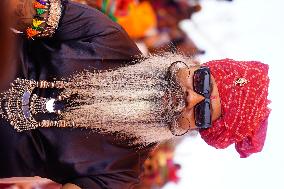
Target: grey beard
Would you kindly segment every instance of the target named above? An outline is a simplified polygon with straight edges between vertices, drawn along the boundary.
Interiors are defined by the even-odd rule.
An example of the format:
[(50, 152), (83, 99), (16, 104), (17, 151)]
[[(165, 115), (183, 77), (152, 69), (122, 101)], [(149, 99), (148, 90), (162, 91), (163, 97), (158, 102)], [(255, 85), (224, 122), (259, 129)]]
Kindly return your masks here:
[[(90, 72), (78, 74), (70, 78), (70, 82), (77, 83), (77, 87), (64, 90), (63, 94), (78, 94), (74, 99), (71, 106), (69, 106), (63, 115), (64, 120), (75, 122), (77, 127), (83, 127), (90, 128), (97, 132), (104, 134), (115, 134), (122, 140), (128, 140), (132, 139), (130, 143), (134, 145), (146, 145), (174, 138), (169, 127), (179, 109), (174, 107), (170, 99), (167, 101), (163, 98), (166, 96), (184, 96), (180, 87), (170, 88), (170, 82), (168, 78), (168, 68), (172, 62), (179, 61), (187, 62), (190, 66), (195, 65), (187, 58), (180, 55), (168, 54), (161, 56), (152, 56), (138, 63), (117, 69), (101, 72)], [(179, 103), (184, 104), (183, 99)]]

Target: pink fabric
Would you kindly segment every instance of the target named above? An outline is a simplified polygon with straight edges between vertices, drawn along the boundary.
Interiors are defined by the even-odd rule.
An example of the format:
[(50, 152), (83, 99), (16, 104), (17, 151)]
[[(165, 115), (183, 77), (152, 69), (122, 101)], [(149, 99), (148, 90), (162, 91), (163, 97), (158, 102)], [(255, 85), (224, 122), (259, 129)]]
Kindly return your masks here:
[(256, 131), (254, 136), (248, 137), (239, 142), (238, 141), (235, 145), (235, 147), (241, 158), (245, 158), (256, 152), (258, 152), (262, 151), (266, 137), (267, 128), (268, 124), (268, 116), (263, 123), (261, 125), (257, 131)]

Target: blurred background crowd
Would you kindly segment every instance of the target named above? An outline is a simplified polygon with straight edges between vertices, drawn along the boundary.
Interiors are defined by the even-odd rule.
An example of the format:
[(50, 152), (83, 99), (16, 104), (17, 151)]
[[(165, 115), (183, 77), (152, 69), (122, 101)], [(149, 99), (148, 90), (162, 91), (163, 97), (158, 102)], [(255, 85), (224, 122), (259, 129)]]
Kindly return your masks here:
[(153, 52), (157, 53), (165, 50), (172, 51), (178, 50), (186, 55), (193, 56), (199, 54), (203, 54), (204, 50), (198, 48), (188, 35), (180, 28), (180, 22), (185, 19), (190, 19), (192, 15), (202, 10), (198, 0), (191, 1), (185, 0), (111, 0), (75, 0), (81, 3), (87, 4), (100, 10), (107, 15), (113, 20), (117, 22), (126, 30), (129, 35), (137, 44), (140, 49), (145, 55)]

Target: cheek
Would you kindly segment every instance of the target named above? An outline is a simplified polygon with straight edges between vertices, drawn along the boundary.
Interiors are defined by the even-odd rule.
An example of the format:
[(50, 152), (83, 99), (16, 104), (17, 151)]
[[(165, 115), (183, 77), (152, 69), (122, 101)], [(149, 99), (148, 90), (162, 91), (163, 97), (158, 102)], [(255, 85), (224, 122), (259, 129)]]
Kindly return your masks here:
[(191, 76), (187, 76), (184, 81), (184, 86), (188, 89), (193, 89), (193, 80)]
[(211, 95), (210, 98), (211, 101), (217, 100), (217, 96), (213, 95)]
[(216, 99), (211, 101), (212, 105), (212, 121), (214, 121), (218, 119), (221, 115), (221, 105), (220, 100), (217, 96)]
[(179, 78), (178, 80), (183, 87), (186, 88), (192, 88), (192, 77), (191, 73), (189, 76), (189, 70), (184, 70), (178, 73), (178, 78)]
[(188, 129), (189, 127), (191, 128), (195, 128), (194, 112), (195, 111), (192, 110), (188, 111), (183, 111), (178, 121), (181, 128), (182, 127), (184, 129)]
[(212, 121), (214, 121), (218, 119), (221, 115), (221, 101), (217, 86), (215, 81), (213, 77), (212, 78), (213, 85), (213, 89), (210, 100), (211, 98), (212, 112)]

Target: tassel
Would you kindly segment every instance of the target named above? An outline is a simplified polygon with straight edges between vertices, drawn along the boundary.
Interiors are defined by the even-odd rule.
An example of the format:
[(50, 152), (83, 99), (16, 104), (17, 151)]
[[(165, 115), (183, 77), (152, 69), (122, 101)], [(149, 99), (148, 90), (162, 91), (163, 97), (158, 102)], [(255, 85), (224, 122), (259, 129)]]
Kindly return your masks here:
[(37, 28), (43, 23), (45, 22), (37, 19), (33, 19), (33, 27)]
[(37, 2), (43, 5), (47, 5), (47, 1), (43, 0), (36, 0)]
[(37, 14), (40, 15), (44, 14), (44, 13), (48, 10), (44, 9), (38, 8), (40, 9), (36, 9)]
[(47, 6), (42, 4), (38, 2), (34, 2), (34, 8), (37, 9), (47, 9)]
[(26, 31), (27, 36), (30, 40), (31, 39), (35, 36), (39, 34), (40, 32), (34, 29), (30, 28), (29, 27)]

